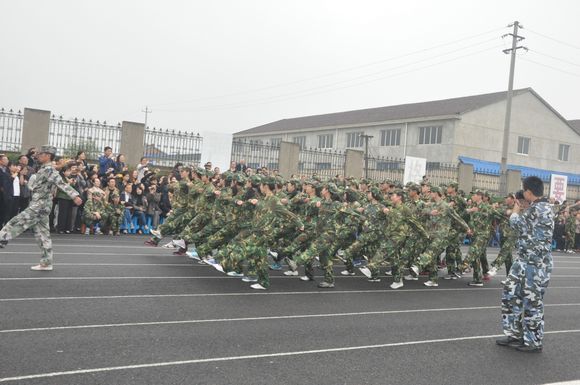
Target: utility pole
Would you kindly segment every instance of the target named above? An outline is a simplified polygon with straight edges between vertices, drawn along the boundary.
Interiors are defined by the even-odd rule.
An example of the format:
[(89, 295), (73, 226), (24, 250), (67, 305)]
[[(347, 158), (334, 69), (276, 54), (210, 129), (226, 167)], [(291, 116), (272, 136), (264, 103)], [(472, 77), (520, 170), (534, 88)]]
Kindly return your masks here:
[(515, 66), (516, 52), (519, 49), (523, 49), (527, 50), (527, 48), (523, 46), (518, 46), (517, 43), (526, 38), (518, 35), (518, 28), (524, 29), (522, 24), (521, 26), (517, 20), (512, 24), (508, 25), (508, 27), (513, 27), (513, 32), (502, 36), (503, 37), (512, 36), (512, 48), (503, 50), (504, 54), (511, 54), (509, 79), (506, 106), (506, 110), (504, 128), (500, 172), (500, 193), (504, 195), (507, 194), (507, 163), (509, 143), (511, 112), (513, 92), (513, 86)]
[(149, 106), (146, 106), (145, 110), (143, 110), (141, 111), (145, 113), (145, 119), (144, 124), (146, 130), (147, 128), (148, 114), (154, 112), (147, 107)]
[(365, 140), (365, 178), (368, 178), (368, 143), (369, 139), (373, 138), (373, 136), (369, 135), (362, 134), (359, 136)]

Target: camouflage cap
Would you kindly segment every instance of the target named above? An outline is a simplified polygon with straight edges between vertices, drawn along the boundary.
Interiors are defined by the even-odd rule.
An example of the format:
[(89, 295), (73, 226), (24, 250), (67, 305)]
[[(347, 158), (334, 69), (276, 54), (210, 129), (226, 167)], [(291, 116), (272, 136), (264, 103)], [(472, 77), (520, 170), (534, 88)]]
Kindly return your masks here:
[(395, 188), (392, 193), (400, 196), (405, 196), (405, 193), (403, 189), (399, 188)]
[(456, 190), (458, 190), (459, 186), (460, 185), (456, 182), (450, 182), (448, 185), (448, 187), (451, 187), (455, 189)]
[(235, 173), (233, 176), (233, 180), (238, 183), (245, 183), (247, 179), (245, 175), (241, 173)]
[(302, 185), (302, 181), (300, 179), (296, 178), (293, 178), (289, 180), (288, 183), (292, 184), (298, 188), (300, 188)]
[(47, 145), (43, 145), (38, 152), (39, 154), (44, 153), (55, 155), (56, 155), (57, 150), (55, 146)]
[(101, 191), (97, 190), (93, 191), (91, 193), (92, 196), (101, 197), (102, 197), (103, 193)]
[(369, 190), (371, 194), (372, 194), (375, 199), (379, 200), (383, 198), (383, 195), (381, 191), (378, 187), (371, 187)]
[(116, 192), (112, 192), (110, 195), (111, 200), (112, 199), (116, 198), (120, 198), (120, 194), (119, 193), (115, 191)]
[(316, 180), (311, 178), (308, 178), (304, 180), (303, 185), (307, 185), (316, 186), (320, 183)]
[(340, 192), (336, 184), (332, 183), (327, 183), (323, 186), (332, 194), (340, 194)]
[(360, 180), (360, 184), (364, 184), (368, 185), (372, 184), (372, 180), (368, 178), (363, 178)]
[(277, 184), (277, 180), (276, 177), (270, 176), (264, 176), (266, 177), (262, 177), (260, 182), (258, 183), (270, 185), (275, 185)]
[(435, 193), (442, 194), (442, 189), (440, 187), (436, 186), (431, 186), (430, 189), (430, 191)]
[(250, 180), (252, 184), (257, 185), (261, 183), (262, 177), (263, 176), (255, 174), (251, 176), (250, 175), (249, 180)]

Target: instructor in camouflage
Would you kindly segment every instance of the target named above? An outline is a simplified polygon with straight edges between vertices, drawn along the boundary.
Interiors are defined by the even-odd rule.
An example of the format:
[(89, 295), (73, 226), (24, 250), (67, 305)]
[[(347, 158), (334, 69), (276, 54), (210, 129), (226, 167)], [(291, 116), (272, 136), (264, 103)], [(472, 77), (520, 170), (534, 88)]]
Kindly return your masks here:
[(544, 330), (544, 314), (543, 297), (548, 286), (553, 265), (551, 246), (554, 228), (554, 214), (550, 204), (543, 196), (544, 187), (542, 182), (539, 178), (532, 176), (523, 180), (524, 199), (532, 205), (522, 213), (519, 201), (515, 202), (509, 221), (510, 225), (517, 234), (516, 246), (518, 255), (512, 265), (504, 286), (502, 296), (502, 323), (503, 331), (506, 337), (496, 341), (497, 345), (513, 347), (519, 351), (536, 353), (542, 351)]
[(52, 242), (50, 237), (49, 220), (50, 209), (52, 205), (53, 196), (52, 191), (54, 187), (58, 188), (68, 195), (73, 200), (76, 205), (81, 205), (82, 201), (77, 191), (68, 184), (63, 181), (58, 171), (53, 167), (52, 162), (56, 155), (56, 148), (52, 146), (46, 145), (41, 147), (40, 151), (37, 155), (37, 159), (42, 165), (38, 172), (31, 177), (28, 184), (28, 188), (32, 191), (32, 196), (31, 201), (28, 207), (18, 215), (10, 220), (0, 231), (0, 248), (5, 247), (10, 240), (16, 237), (31, 227), (42, 252), (42, 256), (40, 260), (40, 264), (31, 267), (32, 270), (41, 271), (49, 271), (53, 270), (53, 259)]

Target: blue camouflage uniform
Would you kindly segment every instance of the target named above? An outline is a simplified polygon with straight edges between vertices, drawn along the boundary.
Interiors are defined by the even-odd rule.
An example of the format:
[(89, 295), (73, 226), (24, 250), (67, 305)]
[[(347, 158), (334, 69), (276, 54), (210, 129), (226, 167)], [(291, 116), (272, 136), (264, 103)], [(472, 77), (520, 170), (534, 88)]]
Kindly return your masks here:
[(554, 215), (550, 204), (544, 199), (538, 199), (522, 214), (513, 213), (508, 221), (517, 234), (517, 247), (518, 255), (511, 268), (503, 289), (502, 298), (502, 327), (506, 336), (522, 340), (526, 346), (541, 347), (544, 333), (544, 319), (543, 298), (550, 279), (550, 275), (553, 268), (553, 261), (551, 253), (551, 248), (554, 226)]

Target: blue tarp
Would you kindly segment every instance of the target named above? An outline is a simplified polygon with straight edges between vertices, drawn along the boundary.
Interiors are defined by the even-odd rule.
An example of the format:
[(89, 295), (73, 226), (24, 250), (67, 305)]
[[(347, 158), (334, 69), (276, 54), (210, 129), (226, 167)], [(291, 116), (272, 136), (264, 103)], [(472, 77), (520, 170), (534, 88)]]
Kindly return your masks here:
[[(568, 184), (573, 185), (580, 185), (580, 174), (576, 174), (554, 171), (540, 169), (528, 167), (512, 165), (508, 164), (507, 166), (508, 170), (520, 170), (522, 177), (537, 176), (545, 182), (550, 182), (552, 174), (564, 175), (568, 177)], [(487, 161), (461, 156), (459, 156), (459, 162), (466, 164), (471, 164), (474, 168), (474, 172), (481, 174), (494, 175), (500, 175), (500, 163)]]

